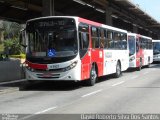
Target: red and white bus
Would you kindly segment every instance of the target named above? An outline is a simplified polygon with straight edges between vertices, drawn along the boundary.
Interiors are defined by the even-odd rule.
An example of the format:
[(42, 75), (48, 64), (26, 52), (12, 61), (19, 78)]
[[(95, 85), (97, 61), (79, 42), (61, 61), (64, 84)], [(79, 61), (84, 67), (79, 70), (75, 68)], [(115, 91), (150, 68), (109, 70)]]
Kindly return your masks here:
[(147, 66), (149, 67), (150, 65), (153, 61), (153, 51), (152, 42), (152, 38), (148, 37), (133, 33), (128, 33), (128, 37), (129, 51), (129, 57), (130, 55), (129, 62), (129, 67), (132, 68), (138, 68), (136, 69), (141, 70), (142, 66), (148, 65)]
[(66, 16), (53, 16), (49, 17), (43, 17), (34, 19), (27, 21), (26, 26), (25, 35), (26, 45), (26, 76), (27, 80), (40, 80), (77, 81), (87, 80), (88, 85), (94, 85), (98, 77), (114, 73), (116, 77), (120, 76), (122, 71), (125, 71), (129, 66), (129, 52), (127, 40), (127, 31), (113, 27), (105, 25), (78, 17)]

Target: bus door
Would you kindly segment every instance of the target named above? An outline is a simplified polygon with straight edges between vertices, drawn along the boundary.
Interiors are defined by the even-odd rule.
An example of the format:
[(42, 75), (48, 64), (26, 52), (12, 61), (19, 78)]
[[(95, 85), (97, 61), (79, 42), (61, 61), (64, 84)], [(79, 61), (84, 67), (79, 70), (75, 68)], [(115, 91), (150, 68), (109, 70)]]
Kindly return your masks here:
[(102, 39), (104, 38), (104, 35), (101, 34), (105, 34), (101, 32), (103, 32), (103, 29), (98, 29), (100, 28), (94, 27), (92, 25), (91, 30), (91, 38), (92, 44), (91, 57), (91, 61), (92, 63), (96, 63), (98, 68), (98, 76), (102, 76), (103, 74), (103, 57), (104, 59), (103, 54), (103, 46), (104, 48), (103, 43), (104, 43)]
[(109, 30), (108, 29), (106, 33), (107, 42), (106, 47), (107, 49), (105, 51), (105, 56), (104, 60), (105, 64), (105, 71), (104, 69), (105, 73), (106, 74), (110, 74), (115, 73), (115, 69), (113, 68), (115, 68), (116, 60), (117, 59), (116, 56), (113, 55), (116, 55), (114, 48), (113, 33), (113, 31)]
[(80, 49), (79, 47), (80, 51), (81, 67), (81, 80), (88, 79), (90, 76), (91, 58), (91, 50), (89, 44), (90, 46), (90, 44), (89, 40), (90, 42), (89, 30), (89, 26), (87, 24), (81, 23), (80, 22), (78, 30), (79, 32), (79, 41)]
[(136, 65), (138, 68), (141, 64), (142, 66), (142, 47), (140, 42), (141, 42), (139, 37), (137, 37), (136, 40)]

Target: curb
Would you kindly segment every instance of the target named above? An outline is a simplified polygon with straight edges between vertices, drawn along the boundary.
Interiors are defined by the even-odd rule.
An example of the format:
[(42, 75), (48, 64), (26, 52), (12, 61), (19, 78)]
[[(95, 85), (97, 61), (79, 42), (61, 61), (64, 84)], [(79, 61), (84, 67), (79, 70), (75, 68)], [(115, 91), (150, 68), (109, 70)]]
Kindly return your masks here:
[(16, 83), (21, 82), (28, 81), (25, 79), (19, 79), (21, 80), (17, 80), (6, 82), (1, 82), (0, 85), (4, 85)]
[(14, 84), (27, 81), (26, 79), (19, 79), (21, 80), (17, 80), (5, 82), (1, 82), (0, 85), (0, 95), (3, 94), (9, 93), (13, 92), (21, 90), (20, 89), (20, 88), (16, 86), (12, 86), (11, 84)]

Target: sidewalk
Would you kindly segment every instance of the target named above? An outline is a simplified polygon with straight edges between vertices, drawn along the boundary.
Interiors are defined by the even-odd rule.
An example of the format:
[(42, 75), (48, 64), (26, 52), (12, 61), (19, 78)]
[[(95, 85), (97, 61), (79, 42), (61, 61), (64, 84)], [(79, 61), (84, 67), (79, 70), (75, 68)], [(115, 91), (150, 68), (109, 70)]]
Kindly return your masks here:
[(2, 82), (1, 81), (0, 86), (3, 85), (11, 84), (15, 83), (22, 82), (26, 81), (26, 79), (19, 79), (21, 80), (17, 80), (6, 82)]
[(16, 91), (19, 91), (22, 84), (28, 80), (25, 79), (19, 79), (21, 80), (17, 80), (6, 82), (1, 82), (0, 85), (0, 95), (3, 94)]

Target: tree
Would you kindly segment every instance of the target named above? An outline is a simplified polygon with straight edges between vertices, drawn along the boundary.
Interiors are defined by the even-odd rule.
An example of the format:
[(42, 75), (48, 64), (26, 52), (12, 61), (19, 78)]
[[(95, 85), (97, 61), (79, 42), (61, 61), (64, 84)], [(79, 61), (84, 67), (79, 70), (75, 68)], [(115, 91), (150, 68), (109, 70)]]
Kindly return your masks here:
[(23, 27), (19, 24), (15, 22), (13, 22), (3, 21), (2, 24), (3, 24), (4, 34), (4, 41), (5, 53), (8, 54), (20, 54), (21, 52), (21, 47), (19, 43), (19, 37), (20, 31), (22, 28)]
[(5, 54), (12, 54), (10, 55), (16, 54), (20, 54), (22, 52), (21, 45), (19, 43), (19, 38), (15, 37), (15, 38), (5, 40), (4, 42), (5, 50)]

